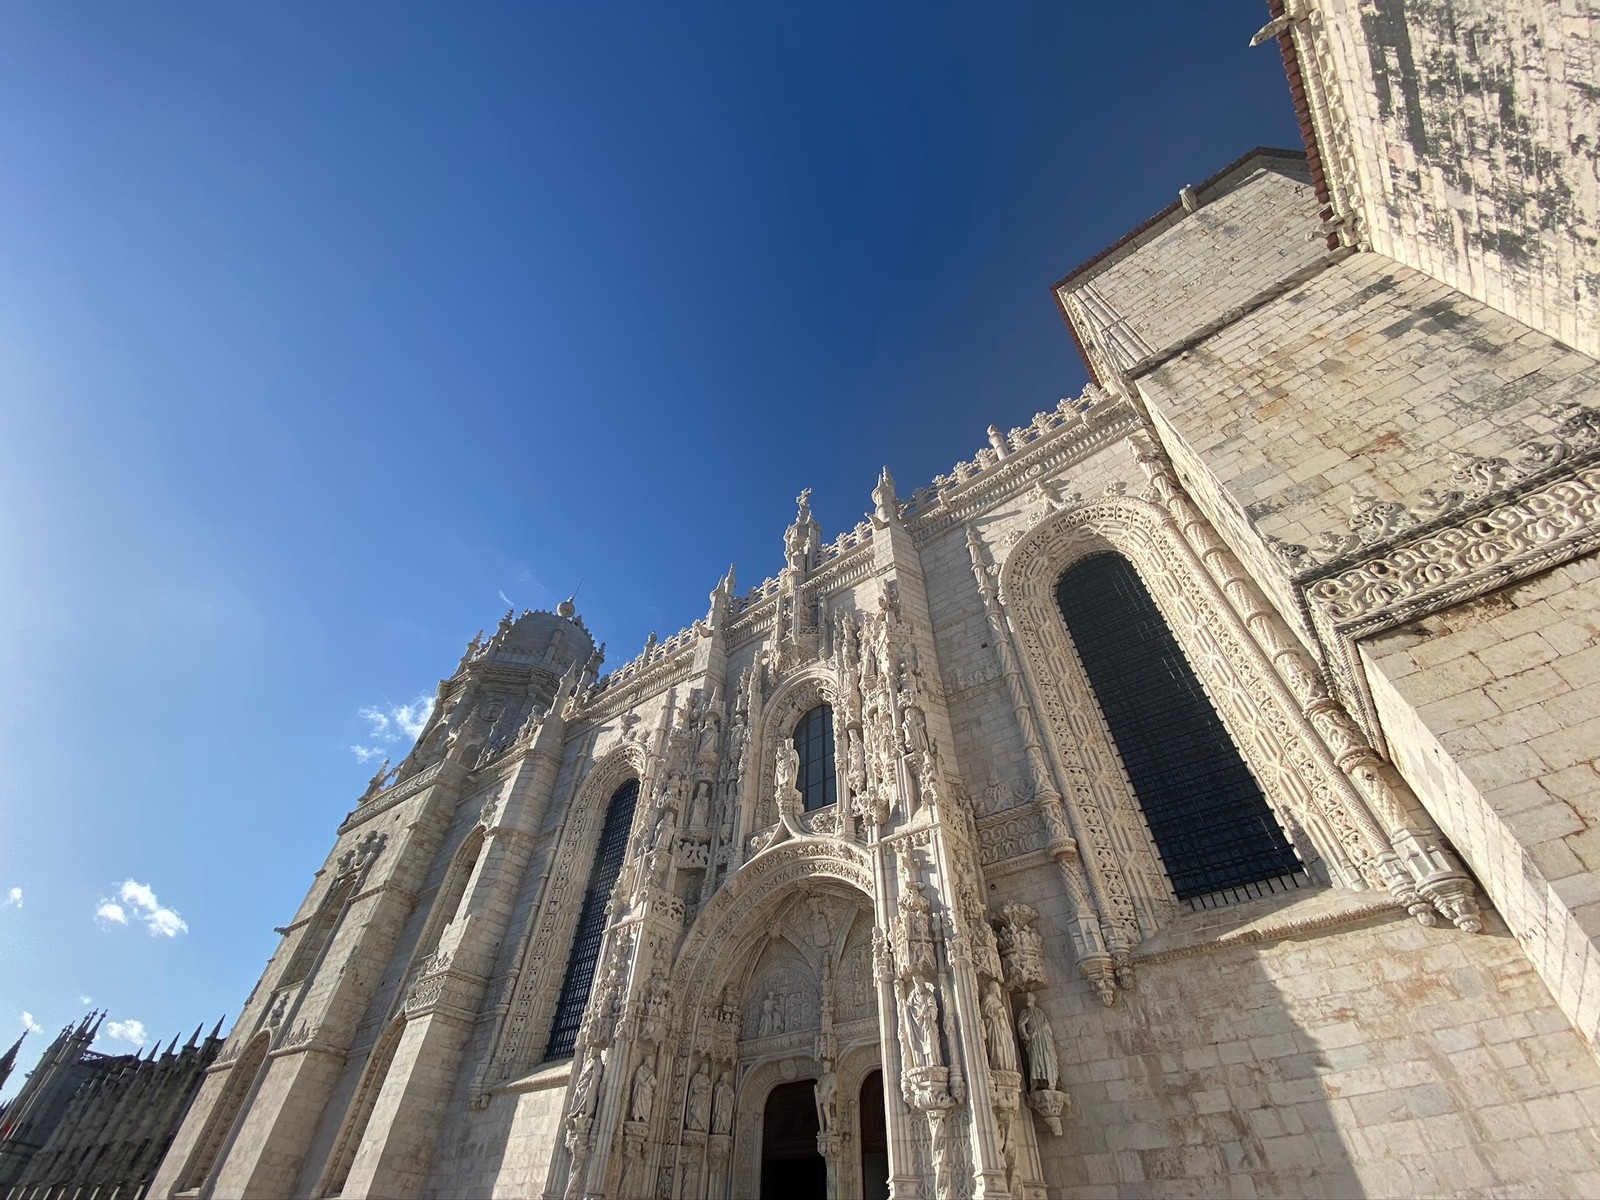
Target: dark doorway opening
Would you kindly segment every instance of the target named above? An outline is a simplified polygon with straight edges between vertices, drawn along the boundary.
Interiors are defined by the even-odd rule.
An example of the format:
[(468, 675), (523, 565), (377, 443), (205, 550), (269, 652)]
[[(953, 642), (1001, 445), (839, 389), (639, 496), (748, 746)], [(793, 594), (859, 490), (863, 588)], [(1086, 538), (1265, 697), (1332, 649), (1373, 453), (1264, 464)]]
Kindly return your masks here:
[(778, 1086), (769, 1094), (764, 1111), (762, 1146), (761, 1200), (821, 1200), (826, 1194), (826, 1163), (816, 1147), (819, 1130), (814, 1081), (803, 1080)]
[(889, 1200), (889, 1168), (882, 1071), (873, 1071), (863, 1082), (859, 1099), (862, 1185), (864, 1200)]

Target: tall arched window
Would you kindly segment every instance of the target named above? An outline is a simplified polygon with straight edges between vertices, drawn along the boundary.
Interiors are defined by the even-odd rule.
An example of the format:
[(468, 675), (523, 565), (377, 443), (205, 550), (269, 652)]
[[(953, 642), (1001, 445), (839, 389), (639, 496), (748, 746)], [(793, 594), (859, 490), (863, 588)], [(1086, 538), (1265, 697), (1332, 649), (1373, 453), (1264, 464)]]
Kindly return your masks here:
[(804, 799), (804, 809), (808, 811), (833, 804), (836, 800), (835, 751), (832, 711), (828, 705), (821, 704), (807, 712), (796, 726), (793, 741), (799, 756), (798, 786)]
[(318, 1196), (338, 1196), (344, 1188), (400, 1041), (404, 1026), (404, 1017), (392, 1022), (375, 1043), (370, 1053), (348, 1113), (336, 1141), (323, 1185), (316, 1191)]
[(547, 1061), (571, 1056), (592, 984), (605, 927), (606, 906), (622, 866), (640, 785), (632, 779), (620, 787), (611, 798), (574, 935), (545, 1055)]
[(1259, 788), (1132, 564), (1116, 553), (1104, 553), (1082, 561), (1064, 573), (1057, 587), (1057, 600), (1178, 898), (1192, 900), (1246, 885), (1292, 876), (1303, 870)]
[(454, 856), (437, 893), (426, 923), (413, 953), (412, 968), (416, 967), (437, 950), (445, 928), (456, 919), (484, 843), (483, 827), (476, 827), (467, 837)]
[(178, 1191), (197, 1190), (203, 1188), (216, 1165), (224, 1147), (239, 1121), (247, 1099), (265, 1060), (270, 1041), (269, 1033), (263, 1032), (255, 1037), (239, 1056), (229, 1073), (188, 1162), (179, 1185)]
[(277, 986), (281, 988), (300, 982), (311, 972), (333, 934), (355, 885), (355, 874), (348, 874), (336, 880), (312, 919), (303, 930), (289, 964)]

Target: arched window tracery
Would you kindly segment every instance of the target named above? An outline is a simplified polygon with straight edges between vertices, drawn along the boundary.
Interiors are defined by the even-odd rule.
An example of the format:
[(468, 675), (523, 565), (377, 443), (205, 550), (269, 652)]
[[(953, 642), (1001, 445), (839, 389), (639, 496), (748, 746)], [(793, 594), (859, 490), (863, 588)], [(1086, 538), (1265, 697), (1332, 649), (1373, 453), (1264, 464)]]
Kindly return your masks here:
[(196, 1191), (204, 1187), (218, 1164), (223, 1151), (239, 1122), (248, 1099), (265, 1062), (270, 1040), (266, 1031), (256, 1035), (236, 1060), (207, 1120), (179, 1184), (179, 1191)]
[(1207, 897), (1242, 889), (1253, 895), (1300, 876), (1304, 869), (1276, 820), (1262, 792), (1131, 562), (1109, 551), (1081, 560), (1063, 574), (1056, 587), (1057, 602), (1177, 897), (1201, 907)]
[(377, 1100), (393, 1061), (404, 1027), (404, 1017), (393, 1022), (380, 1036), (371, 1050), (349, 1110), (336, 1141), (324, 1184), (316, 1193), (321, 1196), (338, 1196), (343, 1190), (376, 1105)]
[(355, 874), (346, 874), (335, 881), (319, 906), (315, 915), (303, 930), (286, 970), (277, 986), (283, 988), (301, 982), (311, 973), (326, 947), (331, 941), (349, 899), (354, 890), (356, 879)]
[(605, 928), (607, 902), (621, 870), (640, 787), (638, 779), (630, 779), (619, 787), (610, 799), (568, 958), (544, 1057), (548, 1061), (572, 1056), (593, 981)]
[(832, 710), (828, 704), (820, 704), (808, 711), (796, 725), (792, 741), (799, 756), (799, 769), (797, 785), (804, 799), (804, 810), (809, 811), (835, 804), (836, 798), (835, 745)]

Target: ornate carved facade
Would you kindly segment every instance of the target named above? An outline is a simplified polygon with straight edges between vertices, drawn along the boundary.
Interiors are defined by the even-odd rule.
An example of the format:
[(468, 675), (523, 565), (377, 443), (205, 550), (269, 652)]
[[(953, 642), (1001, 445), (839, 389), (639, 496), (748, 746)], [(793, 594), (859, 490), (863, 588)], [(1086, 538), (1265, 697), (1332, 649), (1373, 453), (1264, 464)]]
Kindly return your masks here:
[[(362, 794), (163, 1166), (154, 1195), (655, 1197), (694, 1200), (770, 1195), (1022, 1198), (1110, 1194), (1581, 1192), (1600, 1177), (1600, 1152), (1578, 1134), (1600, 1114), (1600, 963), (1594, 956), (1590, 832), (1600, 630), (1593, 477), (1600, 429), (1600, 363), (1372, 249), (1336, 219), (1324, 174), (1355, 109), (1326, 96), (1371, 80), (1321, 75), (1302, 106), (1313, 154), (1263, 150), (1242, 160), (1057, 285), (1063, 310), (1097, 381), (904, 498), (885, 469), (863, 522), (827, 542), (802, 493), (777, 576), (742, 594), (730, 569), (702, 618), (611, 672), (574, 608), (511, 614), (466, 647), (412, 753)], [(1107, 555), (1130, 582), (1095, 640), (1072, 617), (1061, 590)], [(1298, 81), (1337, 6), (1298, 5), (1271, 27)], [(1140, 653), (1167, 684), (1116, 695)], [(1375, 197), (1351, 184), (1337, 193), (1342, 214)]]

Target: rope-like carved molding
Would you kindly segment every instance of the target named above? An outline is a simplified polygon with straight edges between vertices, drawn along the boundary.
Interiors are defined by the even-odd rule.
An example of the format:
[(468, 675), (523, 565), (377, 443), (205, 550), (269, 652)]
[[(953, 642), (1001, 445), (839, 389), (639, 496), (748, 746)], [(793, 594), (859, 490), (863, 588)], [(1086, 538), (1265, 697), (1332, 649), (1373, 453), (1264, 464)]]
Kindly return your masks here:
[[(613, 793), (630, 777), (644, 778), (647, 765), (641, 748), (625, 743), (613, 750), (592, 768), (572, 804), (572, 827), (557, 848), (550, 879), (508, 1009), (501, 1026), (485, 1081), (491, 1085), (527, 1072), (540, 1048), (530, 1040), (547, 1022), (566, 953), (570, 946), (572, 924), (577, 920), (576, 909), (589, 876), (606, 808)], [(635, 826), (648, 817), (649, 805), (641, 795), (634, 817)]]

